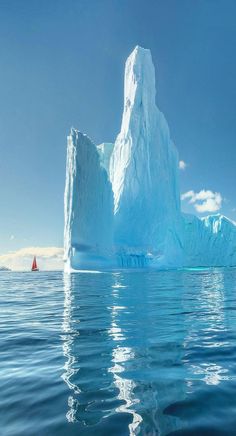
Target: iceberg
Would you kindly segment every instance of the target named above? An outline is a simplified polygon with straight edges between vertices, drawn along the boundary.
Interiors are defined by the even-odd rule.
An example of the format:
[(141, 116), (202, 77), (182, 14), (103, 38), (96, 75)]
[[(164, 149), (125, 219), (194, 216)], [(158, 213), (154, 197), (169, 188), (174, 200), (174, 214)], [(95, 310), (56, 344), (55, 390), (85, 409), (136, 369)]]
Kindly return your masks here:
[(121, 251), (143, 254), (149, 253), (152, 259), (156, 262), (171, 266), (173, 262), (180, 263), (181, 251), (181, 242), (178, 236), (181, 229), (180, 197), (178, 179), (178, 167), (179, 159), (177, 150), (170, 137), (169, 129), (164, 116), (157, 107), (155, 101), (155, 73), (150, 51), (137, 46), (126, 61), (125, 72), (124, 108), (121, 129), (115, 143), (110, 162), (110, 174), (114, 195), (114, 239), (116, 247)]
[(106, 171), (109, 178), (109, 174), (110, 158), (113, 151), (114, 145), (113, 143), (103, 143), (99, 145), (98, 144), (97, 148), (99, 155), (100, 159), (100, 163)]
[(221, 214), (212, 215), (202, 218), (201, 219), (193, 215), (183, 215), (184, 223), (184, 230), (183, 234), (184, 238), (184, 242), (183, 246), (184, 250), (184, 266), (189, 267), (193, 267), (204, 266), (209, 267), (232, 266), (236, 266), (236, 223)]
[(79, 268), (84, 269), (107, 266), (109, 262), (113, 244), (113, 211), (114, 207), (112, 187), (106, 171), (100, 163), (99, 153), (94, 143), (84, 134), (72, 128), (67, 140), (67, 153), (66, 180), (64, 202), (65, 217), (64, 240), (64, 248), (65, 270), (68, 271)]
[(196, 216), (183, 214), (181, 210), (178, 170), (179, 160), (178, 152), (171, 138), (167, 122), (163, 114), (156, 105), (155, 98), (156, 94), (155, 73), (150, 51), (137, 46), (126, 61), (124, 87), (124, 106), (120, 133), (114, 143), (103, 143), (97, 146), (84, 134), (75, 129), (71, 129), (67, 144), (66, 184), (64, 201), (65, 219), (64, 237), (65, 271), (86, 269), (132, 267), (167, 268), (207, 266), (236, 266), (236, 224), (222, 215), (214, 215), (200, 219)]

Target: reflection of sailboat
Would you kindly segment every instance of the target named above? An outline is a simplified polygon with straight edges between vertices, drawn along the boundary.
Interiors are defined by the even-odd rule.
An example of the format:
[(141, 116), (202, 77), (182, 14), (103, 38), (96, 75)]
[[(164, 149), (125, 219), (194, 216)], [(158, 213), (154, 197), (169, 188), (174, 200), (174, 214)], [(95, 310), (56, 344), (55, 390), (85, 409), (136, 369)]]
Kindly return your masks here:
[(36, 260), (36, 256), (35, 255), (33, 261), (31, 271), (39, 271)]

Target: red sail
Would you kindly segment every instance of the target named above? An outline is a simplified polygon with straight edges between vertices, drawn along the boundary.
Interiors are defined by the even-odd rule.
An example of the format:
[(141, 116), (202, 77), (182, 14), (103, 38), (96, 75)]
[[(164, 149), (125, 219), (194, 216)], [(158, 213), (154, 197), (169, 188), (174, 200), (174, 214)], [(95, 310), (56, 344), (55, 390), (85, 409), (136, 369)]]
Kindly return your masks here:
[(37, 264), (35, 255), (33, 261), (32, 266), (32, 270), (38, 269), (37, 268)]

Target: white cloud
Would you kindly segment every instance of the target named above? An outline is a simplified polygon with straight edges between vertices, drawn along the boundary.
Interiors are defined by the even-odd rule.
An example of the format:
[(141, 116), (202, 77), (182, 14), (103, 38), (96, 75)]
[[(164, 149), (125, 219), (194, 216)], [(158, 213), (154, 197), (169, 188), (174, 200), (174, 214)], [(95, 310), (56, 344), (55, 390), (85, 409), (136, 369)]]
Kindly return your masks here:
[(10, 240), (14, 240), (15, 238), (16, 237), (12, 234), (10, 237)]
[(186, 162), (182, 160), (180, 160), (179, 163), (179, 169), (181, 170), (185, 170), (187, 166)]
[(181, 195), (181, 200), (191, 199), (194, 195), (194, 191), (191, 190)]
[(215, 192), (208, 190), (202, 190), (197, 193), (196, 193), (192, 190), (189, 191), (181, 195), (181, 200), (188, 200), (189, 203), (193, 205), (197, 212), (201, 213), (208, 212), (215, 212), (221, 209), (223, 200), (221, 194), (217, 192)]
[(63, 248), (55, 247), (27, 247), (16, 251), (7, 253), (3, 255), (0, 255), (0, 266), (8, 267), (13, 270), (30, 270), (32, 262), (34, 256), (36, 256), (39, 269), (42, 270), (63, 270)]

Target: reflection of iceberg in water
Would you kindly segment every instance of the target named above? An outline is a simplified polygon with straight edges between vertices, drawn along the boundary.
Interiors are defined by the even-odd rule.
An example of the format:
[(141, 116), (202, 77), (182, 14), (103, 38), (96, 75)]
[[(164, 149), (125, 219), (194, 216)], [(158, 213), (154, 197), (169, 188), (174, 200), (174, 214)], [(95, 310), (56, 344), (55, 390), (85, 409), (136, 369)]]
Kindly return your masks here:
[(116, 409), (116, 412), (127, 412), (132, 414), (132, 421), (129, 425), (130, 435), (135, 435), (137, 429), (142, 421), (142, 416), (134, 411), (133, 406), (141, 401), (137, 398), (135, 398), (134, 391), (136, 386), (135, 381), (124, 378), (122, 378), (121, 374), (124, 370), (122, 366), (119, 363), (127, 361), (133, 358), (131, 349), (124, 347), (117, 347), (113, 352), (113, 357), (114, 367), (111, 367), (110, 370), (114, 376), (114, 382), (119, 390), (118, 398), (125, 401), (125, 404), (120, 406)]
[(224, 375), (228, 373), (228, 369), (225, 369), (221, 366), (214, 363), (202, 363), (198, 366), (192, 365), (192, 368), (193, 374), (202, 376), (199, 378), (206, 383), (208, 385), (218, 385), (221, 381), (229, 379), (227, 375)]
[[(198, 302), (197, 312), (193, 312), (192, 317), (187, 318), (188, 328), (188, 334), (184, 342), (184, 345), (187, 352), (185, 362), (191, 375), (188, 385), (191, 390), (195, 380), (201, 380), (208, 385), (218, 385), (222, 380), (229, 380), (228, 369), (213, 360), (215, 360), (215, 350), (223, 348), (228, 346), (228, 342), (223, 338), (227, 329), (225, 323), (224, 298), (225, 298), (224, 279), (223, 273), (218, 270), (214, 273), (207, 273), (200, 276), (200, 291), (197, 298)], [(189, 354), (188, 349), (191, 350)]]
[[(106, 400), (106, 394), (112, 382), (112, 378), (105, 369), (109, 367), (110, 359), (110, 348), (106, 338), (106, 327), (108, 324), (108, 318), (109, 312), (106, 308), (107, 304), (104, 304), (101, 311), (99, 307), (99, 293), (104, 290), (99, 286), (100, 282), (104, 286), (110, 285), (110, 279), (108, 276), (104, 279), (99, 281), (98, 274), (81, 274), (71, 275), (64, 274), (64, 290), (65, 294), (64, 311), (64, 318), (62, 326), (64, 343), (63, 350), (66, 361), (64, 368), (63, 378), (70, 390), (68, 401), (67, 421), (76, 423), (81, 431), (88, 427), (97, 425), (104, 416), (103, 407), (107, 407)], [(108, 393), (109, 401), (114, 394)], [(107, 300), (105, 294), (103, 299)]]
[[(64, 275), (64, 290), (65, 294), (63, 322), (62, 326), (63, 336), (63, 352), (66, 359), (63, 378), (69, 389), (68, 404), (69, 409), (66, 416), (68, 421), (81, 424), (84, 428), (90, 426), (99, 426), (100, 420), (109, 419), (120, 415), (129, 417), (125, 424), (129, 429), (129, 434), (133, 435), (142, 419), (140, 415), (136, 413), (133, 406), (140, 401), (135, 398), (133, 391), (136, 385), (132, 379), (123, 378), (121, 374), (124, 370), (123, 363), (133, 358), (134, 354), (131, 347), (117, 345), (116, 341), (122, 341), (126, 339), (121, 328), (117, 323), (117, 313), (126, 308), (116, 304), (116, 293), (119, 286), (124, 286), (116, 283), (116, 273), (104, 276), (102, 281), (92, 275), (88, 278), (90, 282), (85, 290), (86, 279), (84, 279), (85, 275)], [(93, 320), (95, 321), (96, 329), (96, 335), (89, 331)], [(103, 282), (104, 290), (99, 286)], [(93, 303), (98, 299), (98, 305)], [(104, 291), (103, 295), (97, 295), (101, 292)], [(88, 369), (92, 367), (92, 374)]]
[(66, 416), (69, 422), (74, 422), (76, 419), (75, 415), (76, 409), (76, 401), (73, 397), (73, 393), (79, 395), (80, 391), (77, 385), (70, 380), (75, 375), (78, 370), (74, 369), (76, 362), (76, 358), (73, 354), (72, 347), (73, 347), (74, 337), (77, 333), (72, 327), (71, 320), (71, 315), (73, 303), (73, 298), (71, 282), (72, 281), (72, 277), (64, 273), (64, 308), (62, 329), (63, 333), (63, 353), (66, 358), (66, 361), (64, 367), (64, 372), (62, 377), (68, 386), (71, 391), (72, 389), (72, 395), (68, 399), (69, 410)]
[[(114, 375), (114, 383), (119, 389), (119, 398), (126, 401), (116, 411), (127, 411), (132, 414), (132, 421), (129, 425), (129, 435), (167, 435), (169, 431), (178, 427), (178, 418), (170, 416), (163, 415), (164, 398), (178, 389), (167, 374), (166, 363), (171, 364), (168, 358), (166, 362), (166, 353), (169, 347), (163, 347), (162, 336), (167, 327), (165, 313), (163, 317), (156, 312), (156, 304), (160, 298), (158, 286), (156, 290), (157, 295), (153, 294), (152, 283), (149, 273), (141, 273), (136, 275), (117, 273), (112, 292), (114, 304), (111, 308), (111, 327), (109, 332), (116, 345), (112, 355), (112, 366), (110, 370)], [(178, 363), (181, 358), (181, 351), (177, 348), (172, 350), (173, 363)], [(163, 291), (162, 282), (159, 288)], [(182, 392), (178, 392), (179, 399)], [(123, 289), (125, 283), (127, 289)], [(163, 348), (164, 354), (160, 354)]]
[[(123, 363), (135, 358), (135, 355), (131, 347), (117, 345), (113, 350), (112, 357), (113, 366), (110, 368), (110, 372), (114, 375), (114, 383), (119, 390), (118, 398), (126, 402), (116, 409), (116, 412), (127, 412), (132, 414), (132, 421), (129, 425), (129, 434), (132, 436), (136, 434), (136, 431), (142, 421), (142, 417), (131, 407), (140, 402), (140, 400), (134, 396), (134, 390), (136, 386), (135, 382), (131, 379), (123, 378), (122, 373), (124, 372)], [(128, 309), (124, 306), (111, 306), (111, 326), (109, 333), (114, 341), (124, 341), (125, 339), (124, 333), (118, 324), (119, 320), (118, 320), (120, 312)], [(119, 274), (114, 274), (116, 281), (111, 292), (115, 300), (120, 289), (126, 287), (118, 282)]]
[(185, 421), (186, 404), (195, 398), (199, 386), (213, 386), (228, 377), (227, 369), (218, 357), (214, 359), (214, 348), (222, 348), (227, 344), (224, 338), (226, 322), (222, 313), (224, 302), (222, 277), (205, 272), (199, 273), (194, 278), (196, 289), (190, 283), (194, 273), (170, 271), (159, 273), (144, 273), (118, 272), (95, 274), (78, 273), (64, 276), (64, 288), (65, 294), (63, 330), (65, 364), (63, 378), (68, 388), (68, 403), (67, 420), (72, 423), (81, 435), (97, 434), (96, 436), (107, 434), (114, 436), (127, 435), (167, 435), (171, 432), (181, 430)]
[(229, 413), (225, 397), (235, 380), (235, 362), (232, 346), (235, 336), (236, 317), (233, 311), (234, 293), (227, 295), (228, 289), (227, 278), (230, 274), (220, 270), (205, 271), (181, 271), (132, 273), (127, 271), (96, 274), (78, 273), (64, 276), (65, 301), (64, 306), (64, 318), (62, 326), (63, 350), (65, 361), (63, 378), (65, 382), (66, 396), (68, 402), (66, 418), (72, 427), (71, 431), (82, 436), (127, 435), (158, 435), (162, 436), (188, 434), (197, 427), (198, 435), (214, 422), (213, 430), (217, 429), (223, 412), (225, 417)]
[(230, 411), (231, 405), (228, 401), (227, 394), (232, 388), (232, 381), (235, 377), (235, 365), (233, 359), (229, 333), (232, 327), (230, 316), (226, 306), (228, 300), (227, 289), (225, 282), (226, 272), (220, 269), (211, 271), (196, 271), (189, 274), (183, 274), (184, 280), (184, 286), (182, 290), (182, 307), (184, 316), (182, 320), (184, 325), (185, 337), (182, 345), (183, 349), (182, 368), (183, 373), (182, 380), (185, 385), (183, 398), (179, 400), (177, 395), (175, 400), (166, 407), (164, 413), (180, 418), (181, 425), (177, 431), (170, 432), (168, 436), (177, 436), (194, 434), (199, 435), (207, 434), (212, 435), (232, 434), (226, 428), (230, 428), (229, 420), (233, 418)]
[(62, 326), (63, 336), (63, 352), (66, 359), (64, 369), (63, 378), (69, 389), (67, 420), (78, 425), (81, 430), (88, 428), (99, 430), (101, 423), (107, 420), (113, 428), (112, 434), (120, 434), (120, 430), (116, 433), (117, 421), (121, 415), (120, 426), (129, 428), (129, 434), (133, 435), (142, 418), (135, 411), (133, 406), (140, 400), (135, 398), (133, 391), (136, 386), (132, 379), (122, 378), (123, 363), (135, 357), (130, 346), (117, 346), (116, 341), (124, 341), (125, 337), (121, 328), (116, 321), (116, 314), (126, 308), (116, 304), (116, 273), (113, 274), (104, 274), (102, 280), (95, 274), (86, 274), (64, 275), (64, 290), (65, 294), (63, 322)]

